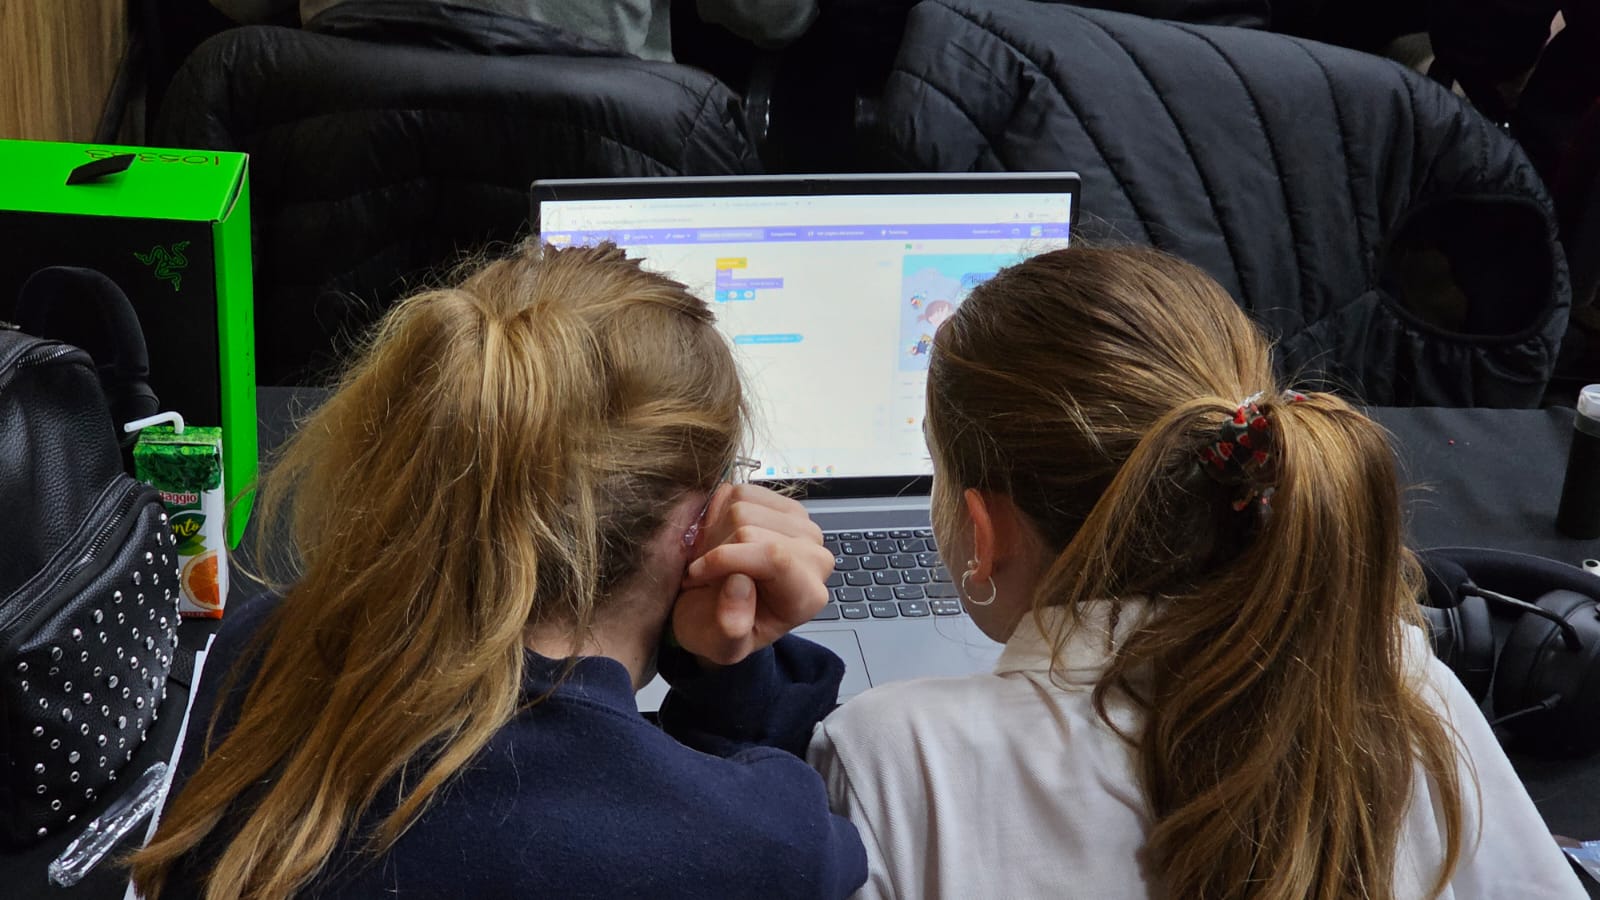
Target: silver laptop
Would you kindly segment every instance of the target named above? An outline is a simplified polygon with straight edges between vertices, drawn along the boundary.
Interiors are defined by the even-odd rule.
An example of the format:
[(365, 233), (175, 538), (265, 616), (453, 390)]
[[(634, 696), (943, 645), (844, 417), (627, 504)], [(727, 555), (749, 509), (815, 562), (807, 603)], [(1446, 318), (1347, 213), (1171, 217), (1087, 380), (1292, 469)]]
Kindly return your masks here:
[[(847, 664), (841, 700), (887, 680), (965, 674), (990, 668), (1001, 648), (980, 633), (963, 611), (954, 583), (961, 567), (942, 565), (929, 526), (930, 461), (922, 430), (928, 355), (935, 332), (976, 284), (1028, 256), (1066, 246), (1077, 211), (1078, 177), (1069, 173), (756, 177), (543, 181), (534, 183), (534, 220), (544, 240), (558, 246), (612, 241), (710, 301), (739, 363), (753, 411), (755, 481), (796, 485), (836, 555), (829, 607), (797, 632), (834, 650)], [(659, 679), (639, 695), (641, 710), (657, 709), (666, 689)]]

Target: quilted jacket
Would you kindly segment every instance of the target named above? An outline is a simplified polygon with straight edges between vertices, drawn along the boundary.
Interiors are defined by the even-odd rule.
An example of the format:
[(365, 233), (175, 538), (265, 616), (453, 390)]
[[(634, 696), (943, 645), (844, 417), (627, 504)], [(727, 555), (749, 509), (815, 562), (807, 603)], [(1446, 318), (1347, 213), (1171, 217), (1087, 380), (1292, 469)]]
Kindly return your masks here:
[(1256, 30), (1155, 21), (1119, 13), (1018, 0), (928, 0), (914, 7), (870, 137), (887, 167), (909, 171), (1074, 170), (1083, 175), (1081, 238), (1150, 244), (1188, 259), (1215, 276), (1278, 342), (1280, 365), (1303, 382), (1337, 388), (1372, 404), (1530, 407), (1543, 396), (1567, 322), (1570, 289), (1547, 194), (1521, 150), (1463, 102), (1431, 82), (1386, 59)]
[(164, 104), (154, 141), (160, 145), (245, 151), (251, 154), (258, 379), (263, 385), (313, 382), (336, 362), (340, 351), (398, 297), (443, 268), (489, 244), (514, 240), (527, 228), (530, 183), (537, 178), (744, 174), (760, 170), (737, 97), (713, 77), (685, 66), (626, 58), (567, 33), (518, 19), (428, 3), (359, 3), (319, 15), (315, 32), (255, 25), (227, 31), (204, 43), (177, 74)]

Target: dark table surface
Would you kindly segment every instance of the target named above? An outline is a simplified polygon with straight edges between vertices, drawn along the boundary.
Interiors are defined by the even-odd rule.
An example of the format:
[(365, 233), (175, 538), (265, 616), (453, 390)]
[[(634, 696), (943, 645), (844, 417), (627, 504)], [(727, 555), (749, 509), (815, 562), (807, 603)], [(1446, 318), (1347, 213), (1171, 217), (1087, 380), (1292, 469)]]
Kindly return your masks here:
[[(1418, 409), (1373, 409), (1373, 416), (1392, 433), (1407, 487), (1408, 532), (1415, 547), (1474, 546), (1522, 551), (1572, 563), (1600, 556), (1600, 541), (1579, 541), (1562, 537), (1553, 524), (1572, 427), (1571, 410)], [(1581, 839), (1600, 839), (1600, 759), (1555, 762), (1512, 752), (1511, 760), (1553, 832)], [(0, 854), (0, 895), (7, 897), (122, 898), (126, 881), (105, 863), (73, 890), (56, 889), (46, 882), (46, 867), (70, 839), (65, 833), (21, 853)], [(190, 686), (194, 654), (214, 631), (216, 623), (188, 619), (180, 630), (180, 650), (175, 660), (173, 685), (159, 721), (129, 767), (130, 775), (171, 756)], [(312, 407), (321, 394), (314, 391), (263, 388), (259, 397), (261, 446), (264, 456), (284, 440), (299, 415)], [(249, 590), (248, 582), (235, 577), (233, 590)], [(132, 837), (117, 852), (125, 853), (135, 845)], [(1590, 882), (1591, 894), (1600, 898), (1600, 889)], [(221, 660), (209, 660), (208, 667), (226, 663)], [(142, 840), (143, 825), (133, 833)]]

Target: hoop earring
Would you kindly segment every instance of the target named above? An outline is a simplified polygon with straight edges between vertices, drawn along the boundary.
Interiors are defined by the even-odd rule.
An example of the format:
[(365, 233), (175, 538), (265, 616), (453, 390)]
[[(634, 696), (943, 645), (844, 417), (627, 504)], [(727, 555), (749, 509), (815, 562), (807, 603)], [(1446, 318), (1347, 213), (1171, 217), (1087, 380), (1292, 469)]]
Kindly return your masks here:
[(971, 577), (976, 574), (978, 560), (969, 560), (968, 567), (963, 573), (960, 580), (960, 589), (963, 596), (969, 603), (976, 606), (985, 607), (992, 605), (997, 598), (997, 588), (989, 578), (990, 594), (988, 598), (981, 601), (971, 596), (968, 584)]

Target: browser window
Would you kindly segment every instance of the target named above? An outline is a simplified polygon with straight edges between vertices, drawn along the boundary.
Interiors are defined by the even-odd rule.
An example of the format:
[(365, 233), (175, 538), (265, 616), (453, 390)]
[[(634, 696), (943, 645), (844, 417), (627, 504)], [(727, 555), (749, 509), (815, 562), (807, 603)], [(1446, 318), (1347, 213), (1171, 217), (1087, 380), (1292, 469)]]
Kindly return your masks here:
[(679, 280), (713, 306), (719, 328), (732, 344), (752, 402), (759, 479), (865, 477), (932, 474), (922, 429), (928, 355), (935, 334), (973, 288), (1007, 265), (1067, 245), (1072, 197), (1065, 193), (964, 193), (950, 194), (546, 200), (540, 206), (542, 239), (556, 246), (615, 242), (652, 269)]

